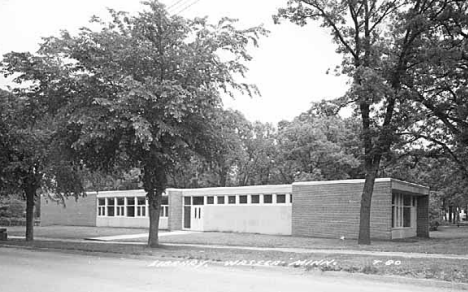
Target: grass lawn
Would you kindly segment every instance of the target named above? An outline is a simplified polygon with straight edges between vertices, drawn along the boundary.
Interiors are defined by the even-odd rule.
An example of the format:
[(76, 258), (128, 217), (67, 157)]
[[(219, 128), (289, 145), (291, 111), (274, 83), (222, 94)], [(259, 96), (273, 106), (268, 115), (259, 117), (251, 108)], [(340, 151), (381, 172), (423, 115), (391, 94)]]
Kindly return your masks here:
[[(104, 236), (111, 236), (127, 234), (139, 234), (146, 233), (149, 231), (147, 229), (139, 228), (117, 228), (95, 227), (71, 226), (48, 226), (44, 227), (36, 226), (34, 228), (34, 237), (41, 237), (57, 239), (80, 239)], [(8, 236), (25, 236), (25, 226), (7, 226), (2, 228), (7, 228)]]
[(181, 261), (208, 261), (207, 265), (217, 265), (222, 266), (231, 265), (248, 266), (252, 265), (269, 266), (275, 266), (279, 268), (298, 268), (307, 271), (318, 271), (329, 272), (338, 271), (382, 275), (394, 275), (422, 279), (434, 279), (452, 282), (468, 284), (468, 262), (464, 260), (429, 259), (410, 259), (398, 257), (359, 255), (314, 254), (312, 250), (310, 254), (300, 254), (288, 252), (243, 250), (235, 249), (223, 249), (187, 247), (173, 246), (162, 246), (156, 249), (150, 249), (144, 245), (130, 244), (87, 242), (66, 242), (37, 240), (33, 242), (27, 242), (23, 240), (13, 239), (5, 242), (0, 242), (0, 246), (19, 247), (24, 247), (36, 249), (57, 249), (67, 252), (83, 252), (103, 256), (136, 257), (147, 259), (149, 265), (154, 262)]
[[(386, 241), (374, 240), (370, 246), (362, 246), (358, 245), (356, 240), (347, 240), (316, 238), (252, 234), (209, 232), (202, 232), (179, 235), (160, 236), (160, 240), (161, 244), (168, 243), (197, 244), (238, 246), (263, 247), (284, 247), (299, 248), (322, 249), (346, 249), (376, 251), (399, 252), (407, 252), (468, 255), (468, 227), (446, 226), (448, 227), (440, 227), (439, 231), (431, 232), (429, 239), (418, 238), (414, 238), (402, 240)], [(146, 233), (148, 229), (89, 227), (49, 226), (47, 227), (35, 227), (35, 236), (38, 237), (71, 239), (82, 239), (91, 237)], [(8, 235), (24, 236), (25, 231), (25, 227), (8, 227)], [(127, 241), (133, 241), (146, 242), (148, 238), (128, 239)]]

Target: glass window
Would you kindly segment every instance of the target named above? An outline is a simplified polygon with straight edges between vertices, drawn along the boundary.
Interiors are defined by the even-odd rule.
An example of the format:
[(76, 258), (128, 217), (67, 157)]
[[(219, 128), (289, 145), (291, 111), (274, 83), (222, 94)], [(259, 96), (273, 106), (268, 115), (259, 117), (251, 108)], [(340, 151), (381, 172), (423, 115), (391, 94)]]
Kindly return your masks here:
[(406, 206), (411, 206), (411, 196), (403, 196), (403, 205)]
[(184, 197), (184, 205), (191, 205), (191, 197)]
[(106, 209), (105, 202), (105, 198), (99, 198), (98, 201), (98, 216), (103, 216), (107, 215), (105, 213)]
[(239, 196), (239, 203), (242, 204), (247, 204), (247, 195), (243, 195)]
[(162, 196), (161, 203), (161, 205), (168, 205), (168, 197), (166, 196)]
[(193, 197), (193, 205), (204, 205), (204, 197), (202, 196), (196, 196), (198, 197)]
[(289, 194), (290, 202), (291, 204), (293, 201), (293, 199), (292, 194)]
[(411, 227), (411, 220), (412, 204), (415, 202), (412, 196), (405, 195), (396, 193), (392, 195), (392, 227), (396, 228), (407, 227)]
[(276, 195), (277, 201), (275, 202), (280, 203), (286, 203), (286, 195), (284, 194), (280, 194)]
[(411, 227), (411, 208), (405, 206), (403, 209), (403, 227)]
[(217, 196), (217, 204), (225, 204), (225, 200), (224, 196)]
[(207, 199), (207, 204), (214, 204), (214, 197), (212, 196), (208, 196)]
[(127, 206), (126, 208), (127, 212), (126, 216), (129, 217), (135, 217), (135, 198), (133, 197), (128, 197), (127, 200)]
[(251, 198), (251, 203), (254, 204), (258, 204), (260, 201), (260, 196), (258, 195), (252, 195)]
[(107, 216), (112, 216), (113, 218), (115, 211), (114, 213), (114, 209), (115, 199), (113, 198), (107, 198)]
[(264, 203), (267, 204), (271, 204), (272, 202), (272, 196), (271, 194), (269, 195), (263, 195), (264, 199)]
[(136, 216), (139, 217), (145, 217), (146, 215), (146, 198), (144, 197), (137, 197), (137, 204), (136, 211), (137, 209)]
[(228, 196), (228, 204), (235, 204), (236, 202), (236, 196)]

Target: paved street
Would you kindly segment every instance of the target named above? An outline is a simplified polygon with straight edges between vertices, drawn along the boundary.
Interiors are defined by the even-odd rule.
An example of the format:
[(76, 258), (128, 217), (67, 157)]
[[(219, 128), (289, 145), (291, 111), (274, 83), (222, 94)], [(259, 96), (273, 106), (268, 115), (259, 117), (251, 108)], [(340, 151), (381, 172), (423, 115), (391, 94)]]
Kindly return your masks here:
[(45, 292), (60, 291), (75, 292), (80, 291), (95, 292), (154, 291), (261, 291), (344, 291), (348, 292), (363, 291), (450, 291), (437, 287), (420, 287), (404, 284), (362, 280), (362, 277), (322, 276), (317, 274), (305, 273), (301, 270), (281, 268), (267, 268), (257, 269), (236, 267), (232, 268), (209, 265), (197, 268), (193, 267), (163, 267), (152, 260), (121, 258), (102, 256), (26, 250), (11, 248), (0, 248), (0, 292)]

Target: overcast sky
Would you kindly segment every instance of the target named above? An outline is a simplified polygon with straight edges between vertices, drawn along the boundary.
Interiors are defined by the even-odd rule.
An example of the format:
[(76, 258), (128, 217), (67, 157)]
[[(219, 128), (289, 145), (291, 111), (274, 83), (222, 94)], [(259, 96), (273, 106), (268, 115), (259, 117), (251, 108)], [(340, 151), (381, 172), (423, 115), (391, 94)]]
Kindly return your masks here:
[[(251, 50), (254, 60), (247, 65), (250, 69), (247, 78), (249, 83), (255, 83), (259, 88), (263, 96), (251, 98), (239, 95), (234, 99), (225, 99), (225, 106), (241, 110), (249, 120), (276, 123), (282, 119), (290, 120), (310, 107), (311, 102), (342, 96), (346, 88), (344, 78), (326, 74), (326, 70), (340, 64), (341, 57), (335, 53), (335, 46), (331, 41), (328, 32), (314, 22), (303, 28), (284, 21), (281, 25), (273, 25), (272, 15), (276, 13), (278, 7), (286, 6), (286, 0), (163, 0), (171, 13), (187, 17), (206, 16), (214, 22), (225, 16), (239, 19), (239, 26), (253, 26), (262, 24), (271, 32), (268, 37), (261, 39), (259, 48)], [(91, 15), (105, 15), (107, 7), (133, 12), (143, 9), (139, 0), (0, 0), (0, 55), (12, 51), (37, 51), (41, 37), (55, 35), (62, 29), (73, 31), (82, 26), (86, 26)], [(5, 80), (0, 80), (0, 86), (5, 85)]]

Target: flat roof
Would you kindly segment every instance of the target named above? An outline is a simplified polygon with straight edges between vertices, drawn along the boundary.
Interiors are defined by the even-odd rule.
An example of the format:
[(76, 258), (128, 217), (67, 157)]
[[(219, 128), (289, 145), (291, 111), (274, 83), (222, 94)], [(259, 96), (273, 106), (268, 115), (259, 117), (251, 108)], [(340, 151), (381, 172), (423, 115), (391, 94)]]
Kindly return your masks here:
[(252, 186), (230, 187), (215, 187), (207, 188), (185, 189), (167, 189), (167, 191), (178, 191), (182, 192), (183, 196), (204, 195), (228, 195), (251, 194), (267, 194), (288, 193), (292, 192), (292, 184), (286, 184), (284, 185), (260, 185)]
[[(421, 193), (428, 194), (429, 192), (429, 187), (396, 179), (392, 178), (377, 178), (374, 183), (385, 182), (390, 182), (393, 189), (417, 193)], [(365, 179), (349, 179), (347, 180), (342, 180), (322, 181), (318, 181), (296, 182), (292, 184), (295, 186), (304, 186), (319, 185), (342, 184), (363, 184), (365, 181)]]

